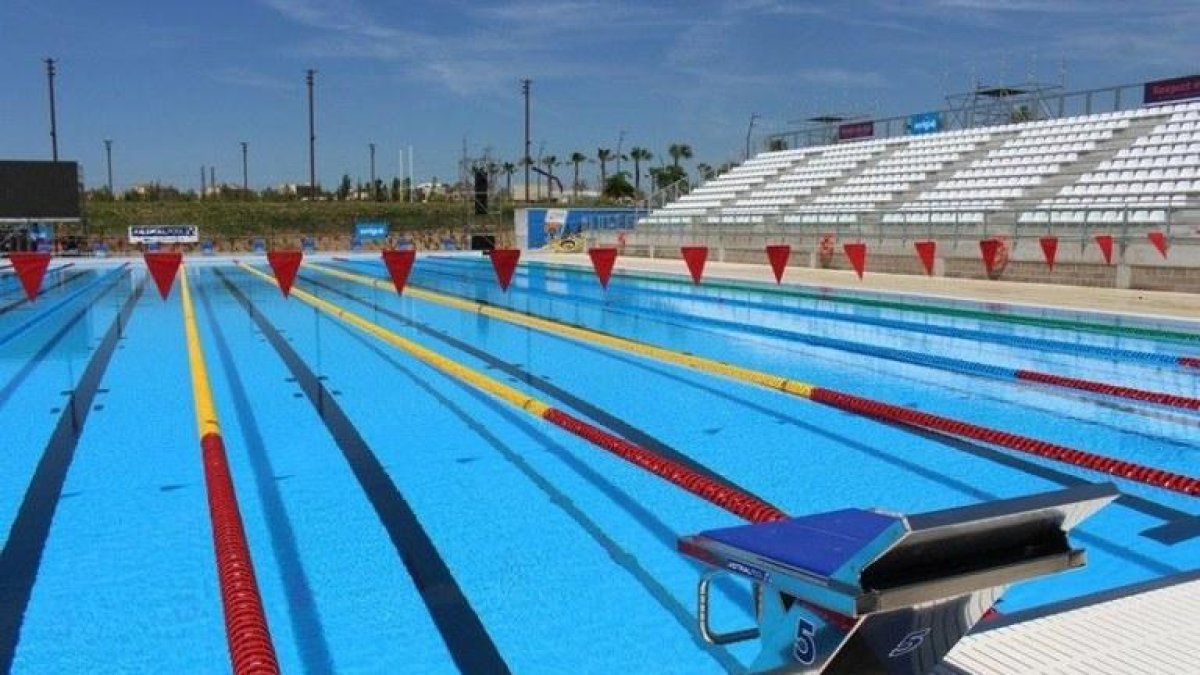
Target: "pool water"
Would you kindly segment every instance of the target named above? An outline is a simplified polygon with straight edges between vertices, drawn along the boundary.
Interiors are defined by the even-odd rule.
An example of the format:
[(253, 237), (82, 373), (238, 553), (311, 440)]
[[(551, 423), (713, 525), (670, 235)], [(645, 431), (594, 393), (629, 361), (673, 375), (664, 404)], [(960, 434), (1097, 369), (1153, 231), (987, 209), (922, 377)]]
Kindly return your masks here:
[[(222, 430), (269, 624), (283, 672), (741, 672), (757, 652), (752, 644), (722, 648), (704, 644), (694, 628), (695, 585), (701, 568), (674, 550), (677, 536), (740, 523), (738, 518), (544, 421), (454, 380), (231, 264), (191, 264), (187, 268)], [(127, 266), (53, 265), (37, 303), (26, 303), (12, 275), (0, 276), (0, 522), (6, 535), (0, 561), (0, 667), (20, 673), (107, 672), (222, 672), (229, 668), (192, 399), (179, 289), (163, 302), (138, 261)], [(1200, 415), (1193, 411), (1028, 383), (893, 358), (898, 350), (1008, 369), (1027, 369), (1200, 398), (1200, 370), (1172, 365), (1176, 358), (1200, 356), (1199, 324), (803, 289), (784, 293), (752, 284), (688, 285), (677, 280), (616, 275), (604, 292), (589, 271), (546, 264), (521, 265), (508, 292), (500, 292), (486, 257), (419, 257), (410, 284), (794, 378), (801, 381), (1193, 476), (1200, 475)], [(544, 333), (303, 268), (295, 286), (644, 447), (684, 458), (796, 516), (852, 506), (919, 512), (1107, 480), (1105, 475), (983, 444), (916, 432), (757, 387)], [(1090, 552), (1087, 569), (1013, 587), (998, 608), (1008, 613), (1194, 570), (1200, 557), (1200, 506), (1195, 498), (1136, 482), (1115, 479), (1124, 496), (1078, 529), (1073, 541)], [(749, 589), (730, 582), (717, 588), (719, 628), (749, 624)], [(325, 259), (328, 267), (387, 280), (382, 262)]]

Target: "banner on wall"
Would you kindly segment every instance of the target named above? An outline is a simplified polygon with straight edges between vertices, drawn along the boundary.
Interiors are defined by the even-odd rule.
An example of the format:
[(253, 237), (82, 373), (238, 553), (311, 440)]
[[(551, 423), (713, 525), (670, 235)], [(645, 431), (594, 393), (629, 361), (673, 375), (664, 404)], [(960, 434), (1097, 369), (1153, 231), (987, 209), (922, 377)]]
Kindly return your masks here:
[(1162, 103), (1200, 97), (1200, 75), (1190, 76), (1144, 83), (1144, 95), (1143, 99), (1145, 104), (1151, 104)]
[(873, 121), (866, 121), (843, 124), (838, 127), (838, 140), (849, 140), (872, 137), (874, 134), (874, 126)]
[(128, 239), (131, 244), (160, 244), (199, 243), (198, 227), (194, 226), (128, 226)]
[(927, 112), (908, 116), (907, 130), (910, 135), (918, 135), (939, 132), (942, 127), (942, 118), (940, 112)]

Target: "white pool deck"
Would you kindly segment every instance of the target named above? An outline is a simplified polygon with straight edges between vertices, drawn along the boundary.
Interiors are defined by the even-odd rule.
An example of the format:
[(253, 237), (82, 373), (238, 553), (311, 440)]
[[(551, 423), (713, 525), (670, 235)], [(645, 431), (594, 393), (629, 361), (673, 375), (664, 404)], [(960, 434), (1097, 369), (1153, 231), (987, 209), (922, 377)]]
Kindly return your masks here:
[[(937, 671), (938, 675), (1119, 674), (1200, 674), (1200, 576), (1191, 573), (1183, 581), (1147, 590), (1136, 590), (1116, 597), (1066, 604), (1026, 618), (1019, 614), (980, 628), (960, 642)], [(1200, 295), (1191, 294), (868, 273), (861, 281), (853, 272), (788, 267), (783, 284), (969, 300), (1134, 316), (1146, 319), (1159, 319), (1174, 326), (1194, 322), (1200, 332)], [(767, 265), (710, 262), (705, 268), (705, 278), (737, 281), (774, 282)], [(687, 275), (684, 261), (627, 257), (617, 259), (616, 271)], [(524, 260), (591, 266), (586, 255), (533, 253), (523, 256)]]

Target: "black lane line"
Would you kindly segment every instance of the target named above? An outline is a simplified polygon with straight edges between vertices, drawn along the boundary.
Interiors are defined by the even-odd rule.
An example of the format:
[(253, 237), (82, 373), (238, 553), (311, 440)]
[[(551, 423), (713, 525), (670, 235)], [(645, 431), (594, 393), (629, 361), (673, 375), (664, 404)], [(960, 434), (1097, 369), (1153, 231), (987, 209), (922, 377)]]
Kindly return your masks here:
[(416, 515), (359, 431), (324, 385), (279, 332), (221, 270), (213, 269), (230, 293), (247, 312), (288, 368), (324, 423), (343, 454), (385, 529), (420, 594), (456, 665), (462, 673), (506, 674), (511, 672), (492, 639)]
[[(35, 297), (42, 297), (52, 290), (62, 287), (82, 277), (87, 276), (87, 271), (79, 271), (56, 282), (49, 286), (44, 286)], [(29, 303), (28, 299), (24, 297), (23, 288), (21, 292), (22, 297), (0, 307), (0, 315), (7, 313), (20, 306)]]
[(761, 500), (753, 491), (739, 485), (645, 431), (609, 413), (603, 409), (524, 369), (520, 365), (504, 362), (493, 355), (444, 331), (437, 330), (426, 324), (414, 321), (388, 308), (332, 286), (302, 274), (303, 281), (329, 292), (359, 303), (415, 329), (423, 334), (443, 342), (480, 360), (497, 370), (522, 381), (531, 387), (562, 402), (600, 425), (604, 426), (629, 440), (652, 450), (692, 469), (727, 487), (752, 495)]
[(334, 673), (335, 669), (309, 579), (304, 568), (293, 528), (279, 488), (279, 484), (248, 396), (219, 320), (215, 315), (204, 284), (197, 284), (198, 295), (208, 316), (219, 358), (228, 380), (231, 395), (267, 525), (289, 608), (289, 617), (305, 671), (312, 673)]
[(97, 347), (74, 389), (45, 448), (19, 509), (0, 557), (0, 673), (9, 672), (12, 667), (21, 628), (62, 488), (95, 396), (130, 316), (145, 288), (144, 277), (127, 299)]
[(0, 388), (0, 409), (4, 406), (8, 400), (34, 369), (36, 369), (53, 350), (81, 320), (85, 318), (90, 308), (115, 289), (118, 283), (124, 279), (126, 275), (116, 275), (108, 285), (104, 286), (96, 297), (84, 305), (62, 325), (40, 349), (27, 359), (22, 367), (4, 387)]
[[(636, 556), (621, 547), (565, 493), (559, 490), (520, 455), (467, 412), (378, 346), (374, 338), (340, 322), (334, 322), (335, 326), (395, 368), (457, 417), (546, 495), (547, 499), (565, 513), (607, 553), (613, 561), (638, 582), (682, 628), (699, 648), (706, 652), (728, 672), (745, 672), (744, 668), (722, 647), (706, 643), (695, 629), (696, 621), (691, 607), (686, 607), (640, 563)], [(516, 413), (487, 394), (456, 380), (451, 382), (536, 441), (539, 447), (554, 455), (599, 491), (617, 503), (668, 548), (674, 551), (677, 536), (652, 513), (610, 482), (567, 449), (529, 422), (527, 417)], [(750, 607), (753, 600), (747, 588), (724, 576), (716, 581), (717, 588), (736, 606)], [(693, 564), (698, 576), (703, 573), (698, 562)]]

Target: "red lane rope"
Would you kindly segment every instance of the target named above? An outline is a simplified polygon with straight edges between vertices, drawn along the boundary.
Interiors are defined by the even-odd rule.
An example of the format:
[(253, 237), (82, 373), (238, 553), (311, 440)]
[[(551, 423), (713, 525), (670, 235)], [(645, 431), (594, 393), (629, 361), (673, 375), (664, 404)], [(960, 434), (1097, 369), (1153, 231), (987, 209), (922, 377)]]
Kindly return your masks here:
[(1067, 377), (1034, 371), (1018, 370), (1016, 374), (1017, 379), (1047, 384), (1108, 395), (1144, 401), (1164, 405), (1200, 411), (1200, 399), (1102, 383), (1088, 380)]
[(812, 390), (811, 400), (844, 410), (876, 418), (894, 421), (977, 440), (1143, 483), (1192, 496), (1200, 496), (1200, 480), (1195, 478), (1086, 452), (1051, 443), (954, 420), (935, 415), (817, 387)]
[(204, 469), (228, 645), (235, 675), (275, 675), (280, 672), (258, 589), (241, 516), (238, 507), (223, 441), (219, 434), (209, 433), (201, 439)]
[(686, 466), (596, 427), (558, 409), (550, 408), (541, 416), (546, 420), (694, 494), (751, 522), (758, 523), (782, 520), (788, 517), (784, 512), (752, 495), (741, 490), (721, 484)]
[(1195, 368), (1200, 368), (1200, 357), (1180, 357), (1178, 360), (1179, 364), (1184, 367)]

